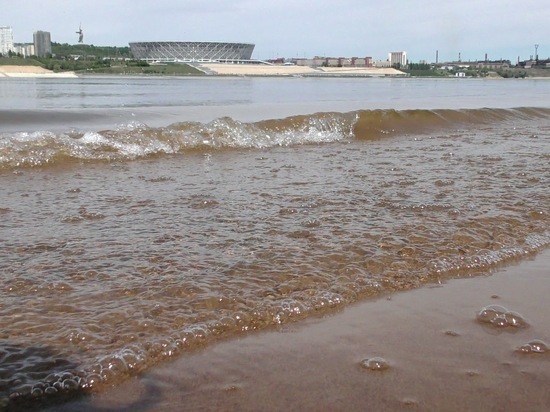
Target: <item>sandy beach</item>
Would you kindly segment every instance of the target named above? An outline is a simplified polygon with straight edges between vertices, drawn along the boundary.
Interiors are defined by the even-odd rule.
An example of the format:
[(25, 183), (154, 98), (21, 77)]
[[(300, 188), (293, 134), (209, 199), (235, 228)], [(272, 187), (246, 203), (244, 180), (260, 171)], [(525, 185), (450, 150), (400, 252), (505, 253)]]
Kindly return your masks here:
[[(550, 411), (550, 393), (547, 388), (550, 377), (550, 353), (523, 353), (516, 349), (535, 339), (550, 343), (550, 320), (548, 310), (550, 251), (546, 250), (537, 256), (499, 270), (490, 276), (451, 280), (444, 284), (426, 286), (416, 290), (386, 296), (357, 304), (335, 315), (283, 326), (267, 332), (253, 333), (184, 355), (172, 362), (154, 369), (104, 393), (50, 409), (58, 411), (179, 411), (186, 410), (223, 411), (271, 411), (290, 410), (313, 411), (323, 410), (342, 411), (386, 410), (453, 411), (480, 410), (487, 411)], [(529, 325), (525, 327), (499, 327), (476, 320), (476, 314), (487, 305), (500, 305), (521, 315)], [(374, 359), (370, 369), (361, 364), (365, 360), (377, 357), (386, 361)]]
[(0, 65), (0, 78), (4, 77), (17, 78), (22, 78), (20, 77), (29, 78), (74, 78), (78, 76), (73, 72), (68, 72), (56, 73), (38, 66), (22, 66)]
[[(237, 76), (347, 76), (370, 77), (399, 76), (405, 76), (404, 73), (392, 68), (339, 68), (335, 67), (319, 68), (314, 68), (302, 66), (272, 65), (267, 65), (208, 63), (198, 63), (193, 65), (207, 74), (214, 75)], [(19, 78), (74, 78), (78, 76), (73, 72), (64, 72), (58, 73), (36, 66), (20, 66), (0, 65), (0, 78), (4, 77)]]
[(315, 68), (303, 66), (289, 65), (263, 65), (241, 64), (201, 63), (196, 65), (197, 69), (210, 73), (220, 75), (253, 76), (351, 76), (404, 76), (404, 72), (391, 68), (366, 68), (344, 67), (340, 68), (336, 67), (321, 67)]

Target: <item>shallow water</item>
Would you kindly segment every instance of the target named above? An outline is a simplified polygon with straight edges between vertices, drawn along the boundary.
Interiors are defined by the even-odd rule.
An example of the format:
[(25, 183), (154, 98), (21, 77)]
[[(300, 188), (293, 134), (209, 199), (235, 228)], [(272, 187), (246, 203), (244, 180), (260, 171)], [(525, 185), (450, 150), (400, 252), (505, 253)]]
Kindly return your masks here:
[(115, 129), (18, 132), (4, 132), (0, 141), (1, 218), (0, 223), (0, 269), (4, 281), (0, 293), (0, 397), (5, 404), (23, 398), (45, 399), (113, 383), (171, 356), (229, 335), (294, 320), (338, 308), (362, 298), (456, 276), (475, 276), (550, 245), (550, 168), (550, 110), (538, 109), (371, 110), (329, 113), (247, 123), (224, 117), (209, 123), (185, 121), (159, 127), (131, 123)]

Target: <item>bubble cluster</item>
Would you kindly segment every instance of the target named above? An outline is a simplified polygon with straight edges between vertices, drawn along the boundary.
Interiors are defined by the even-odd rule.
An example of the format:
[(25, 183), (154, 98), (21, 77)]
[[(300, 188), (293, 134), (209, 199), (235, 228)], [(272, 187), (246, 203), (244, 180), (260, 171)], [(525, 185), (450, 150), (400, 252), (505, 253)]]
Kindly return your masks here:
[(499, 305), (488, 305), (479, 311), (476, 316), (477, 320), (482, 323), (488, 323), (496, 327), (503, 328), (511, 327), (516, 328), (524, 328), (528, 326), (527, 321), (518, 312), (510, 311), (504, 307)]
[(66, 371), (62, 372), (51, 373), (42, 380), (44, 381), (35, 382), (34, 384), (26, 383), (16, 386), (11, 392), (8, 398), (13, 401), (32, 398), (38, 398), (43, 396), (60, 395), (83, 388), (86, 381), (86, 373), (82, 371)]
[(528, 354), (537, 353), (539, 354), (550, 353), (550, 345), (549, 345), (543, 341), (538, 339), (534, 339), (523, 345), (517, 348), (517, 352)]
[(389, 363), (383, 358), (381, 357), (374, 357), (372, 358), (367, 358), (363, 360), (360, 362), (360, 366), (366, 369), (373, 371), (383, 371), (389, 369), (390, 367)]
[[(60, 397), (73, 396), (77, 393), (89, 392), (98, 390), (102, 385), (111, 384), (125, 377), (136, 373), (144, 367), (147, 361), (145, 352), (136, 346), (131, 348), (127, 348), (115, 354), (103, 357), (96, 363), (85, 369), (69, 370), (54, 372), (39, 380), (34, 382), (22, 375), (20, 379), (12, 379), (9, 383), (9, 391), (4, 401), (15, 406), (22, 406), (36, 402), (43, 402), (56, 399)], [(2, 400), (0, 396), (0, 407)]]

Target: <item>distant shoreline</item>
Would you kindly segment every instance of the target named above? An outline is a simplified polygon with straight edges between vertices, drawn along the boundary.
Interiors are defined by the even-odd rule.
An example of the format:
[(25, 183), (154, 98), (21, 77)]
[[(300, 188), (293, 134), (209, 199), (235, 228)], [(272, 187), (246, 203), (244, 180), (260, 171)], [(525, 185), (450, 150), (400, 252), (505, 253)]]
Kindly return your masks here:
[(29, 66), (7, 65), (0, 65), (0, 78), (69, 78), (74, 78), (79, 77), (73, 72), (54, 72), (50, 70), (45, 69), (39, 66)]
[[(286, 77), (291, 76), (298, 77), (303, 76), (326, 77), (384, 77), (388, 76), (395, 77), (406, 77), (406, 74), (398, 70), (391, 68), (313, 68), (304, 66), (254, 65), (245, 65), (212, 63), (213, 64), (198, 64), (193, 66), (206, 75), (215, 76), (279, 76)], [(67, 72), (54, 72), (37, 66), (0, 65), (0, 78), (4, 77), (17, 78), (46, 78), (50, 77), (63, 78), (75, 78), (81, 76), (73, 71)], [(102, 74), (93, 72), (83, 73), (82, 75), (98, 75)], [(129, 73), (124, 75), (140, 76), (143, 74), (135, 73), (137, 74)], [(118, 77), (119, 74), (112, 74)]]
[[(369, 78), (373, 77), (408, 78), (422, 78), (431, 76), (411, 76), (404, 72), (393, 68), (351, 67), (322, 67), (314, 68), (306, 66), (286, 65), (248, 65), (217, 63), (200, 63), (192, 66), (204, 74), (184, 74), (176, 73), (172, 74), (154, 73), (104, 73), (92, 71), (78, 73), (73, 71), (55, 72), (39, 66), (7, 65), (0, 65), (0, 79), (5, 78), (76, 78), (86, 76), (112, 76), (117, 77), (124, 76), (139, 77), (146, 76), (175, 77), (202, 76), (225, 77), (329, 77), (355, 77)], [(549, 80), (550, 76), (528, 76), (527, 79), (538, 80)], [(455, 79), (451, 76), (432, 76), (442, 79)], [(487, 79), (505, 79), (499, 76), (488, 76)]]
[(360, 77), (384, 77), (388, 76), (395, 77), (409, 77), (406, 73), (393, 68), (351, 67), (321, 67), (315, 68), (306, 66), (288, 65), (256, 65), (234, 64), (212, 63), (200, 63), (193, 66), (206, 74), (216, 75), (249, 76), (291, 76), (298, 77), (302, 76), (313, 77), (343, 77), (347, 76)]

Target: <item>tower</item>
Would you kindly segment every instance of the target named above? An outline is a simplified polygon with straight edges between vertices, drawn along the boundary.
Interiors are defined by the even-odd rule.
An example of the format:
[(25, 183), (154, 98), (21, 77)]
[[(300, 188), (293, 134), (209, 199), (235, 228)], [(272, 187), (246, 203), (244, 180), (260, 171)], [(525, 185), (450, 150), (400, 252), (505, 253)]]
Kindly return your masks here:
[(14, 46), (13, 41), (13, 36), (12, 29), (13, 28), (4, 26), (5, 27), (0, 27), (0, 54), (4, 55), (4, 56), (8, 54), (9, 52), (13, 50)]
[(47, 55), (52, 53), (51, 42), (51, 37), (50, 32), (38, 31), (33, 34), (35, 53), (38, 57), (46, 57)]

